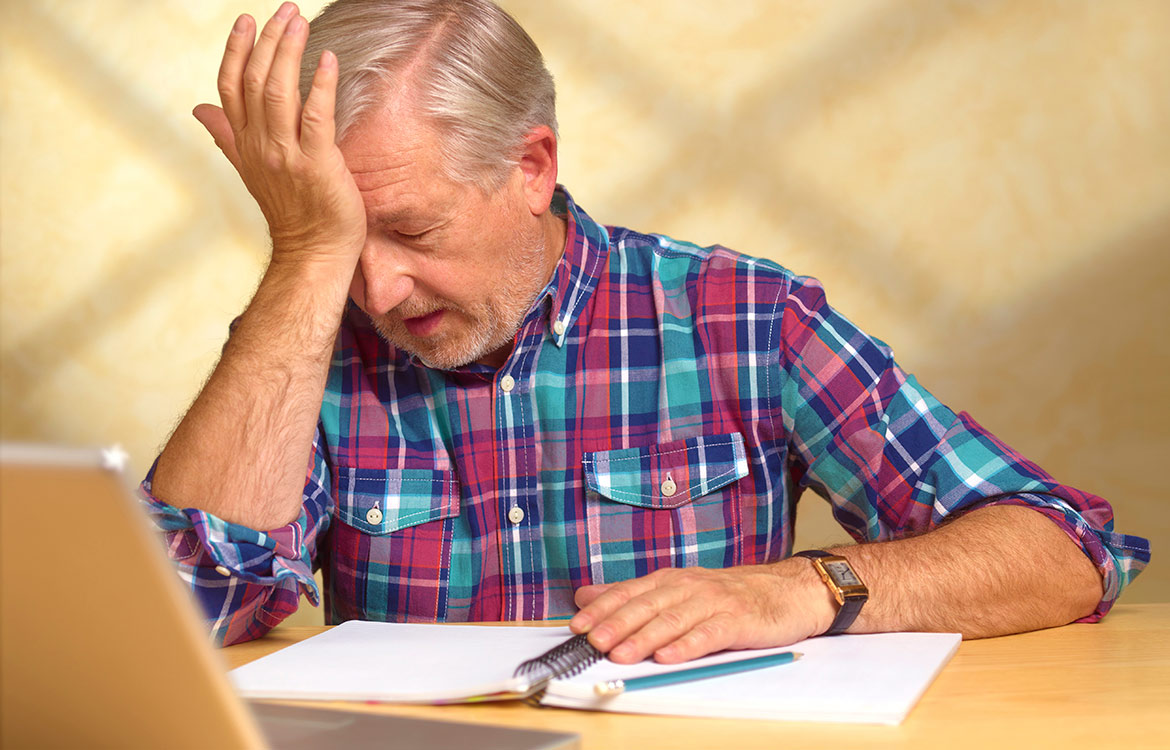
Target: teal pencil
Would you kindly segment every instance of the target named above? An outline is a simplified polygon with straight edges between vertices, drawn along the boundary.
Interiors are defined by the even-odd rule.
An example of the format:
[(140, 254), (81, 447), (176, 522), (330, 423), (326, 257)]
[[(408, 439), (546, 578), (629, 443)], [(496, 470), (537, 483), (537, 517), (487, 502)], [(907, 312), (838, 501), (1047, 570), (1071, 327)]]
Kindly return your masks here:
[(614, 680), (596, 683), (593, 689), (597, 694), (603, 696), (615, 695), (623, 692), (692, 681), (791, 663), (800, 658), (803, 654), (792, 652), (784, 652), (775, 654), (716, 664), (679, 670), (623, 680)]

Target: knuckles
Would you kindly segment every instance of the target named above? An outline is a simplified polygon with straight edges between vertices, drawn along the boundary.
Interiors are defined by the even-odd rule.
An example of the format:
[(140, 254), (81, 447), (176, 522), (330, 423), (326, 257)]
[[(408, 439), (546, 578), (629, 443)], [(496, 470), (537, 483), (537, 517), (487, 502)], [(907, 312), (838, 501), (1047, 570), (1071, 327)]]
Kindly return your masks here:
[(217, 89), (222, 99), (234, 99), (240, 94), (240, 85), (237, 80), (226, 74), (221, 74), (217, 81)]
[(279, 173), (289, 171), (288, 166), (288, 159), (285, 153), (274, 150), (269, 150), (262, 156), (262, 162), (266, 171), (274, 173)]
[(693, 573), (689, 569), (681, 568), (661, 568), (648, 574), (647, 579), (652, 580), (659, 586), (669, 583), (683, 583), (693, 577)]
[(641, 621), (653, 616), (659, 611), (656, 604), (646, 598), (633, 598), (626, 602), (625, 608), (632, 614), (634, 619)]
[(303, 109), (301, 115), (302, 124), (306, 126), (317, 128), (323, 126), (327, 123), (327, 118), (323, 112), (312, 106), (306, 105)]
[(691, 629), (687, 639), (691, 644), (710, 643), (720, 643), (726, 638), (726, 627), (716, 619), (706, 619)]
[(688, 628), (688, 620), (677, 608), (667, 608), (657, 613), (657, 616), (671, 633), (681, 633)]
[(245, 71), (242, 78), (243, 88), (246, 93), (253, 93), (258, 92), (266, 88), (267, 80), (266, 72), (250, 66)]
[(286, 106), (290, 101), (290, 97), (283, 85), (270, 79), (264, 86), (263, 97), (265, 104), (272, 108), (277, 108)]

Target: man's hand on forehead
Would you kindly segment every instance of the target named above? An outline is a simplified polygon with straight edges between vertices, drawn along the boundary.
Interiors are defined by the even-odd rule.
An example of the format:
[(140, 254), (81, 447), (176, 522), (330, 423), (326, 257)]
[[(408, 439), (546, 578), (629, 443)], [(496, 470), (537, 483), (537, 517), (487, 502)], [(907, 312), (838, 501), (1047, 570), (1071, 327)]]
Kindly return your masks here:
[(303, 107), (298, 91), (299, 67), (310, 29), (294, 4), (285, 2), (257, 37), (256, 22), (247, 14), (238, 18), (229, 36), (219, 72), (220, 107), (202, 103), (193, 111), (237, 170), (267, 220), (273, 244), (271, 261), (222, 353), (220, 362), (160, 455), (152, 483), (156, 496), (182, 507), (199, 507), (225, 520), (259, 530), (276, 529), (295, 521), (303, 512), (303, 493), (332, 350), (367, 234), (363, 200), (335, 142), (334, 108), (339, 64), (329, 51), (322, 54)]
[(240, 175), (267, 220), (273, 243), (274, 260), (324, 260), (337, 265), (339, 274), (352, 274), (365, 241), (366, 219), (361, 196), (335, 142), (334, 110), (339, 63), (331, 51), (321, 54), (308, 97), (302, 106), (298, 85), (300, 64), (310, 28), (295, 4), (286, 1), (264, 27), (257, 40), (255, 21), (248, 15), (239, 16), (229, 35), (217, 82), (223, 108), (204, 103), (195, 108), (194, 116), (203, 124)]

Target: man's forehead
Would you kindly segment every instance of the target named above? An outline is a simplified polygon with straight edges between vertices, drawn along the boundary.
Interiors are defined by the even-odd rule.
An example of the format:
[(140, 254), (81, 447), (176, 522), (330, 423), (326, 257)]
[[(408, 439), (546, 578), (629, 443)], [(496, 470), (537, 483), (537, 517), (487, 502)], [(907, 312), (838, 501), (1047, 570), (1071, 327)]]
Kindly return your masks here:
[(379, 112), (363, 118), (350, 128), (339, 146), (351, 170), (364, 165), (368, 168), (392, 166), (397, 163), (411, 161), (426, 157), (430, 151), (434, 157), (438, 158), (441, 142), (432, 128), (415, 117), (397, 117), (387, 113)]
[(429, 194), (446, 181), (442, 175), (442, 143), (434, 128), (415, 114), (400, 107), (389, 106), (378, 108), (358, 120), (348, 131), (339, 145), (347, 165), (359, 189), (367, 199), (373, 198), (377, 204), (381, 195), (402, 206), (395, 211), (408, 211), (412, 205), (429, 204), (420, 193)]

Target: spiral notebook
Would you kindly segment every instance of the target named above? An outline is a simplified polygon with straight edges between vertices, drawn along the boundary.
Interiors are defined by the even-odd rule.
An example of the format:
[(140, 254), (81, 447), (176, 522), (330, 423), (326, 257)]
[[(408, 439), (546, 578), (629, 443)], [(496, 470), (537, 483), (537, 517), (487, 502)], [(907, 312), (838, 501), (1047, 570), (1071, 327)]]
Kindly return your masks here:
[[(351, 621), (231, 671), (229, 676), (241, 694), (250, 698), (443, 704), (515, 699), (568, 708), (648, 714), (890, 724), (899, 724), (957, 649), (961, 638), (957, 634), (899, 633), (815, 638), (783, 648), (724, 652), (681, 665), (662, 665), (647, 661), (633, 665), (613, 664), (562, 627), (405, 624)], [(595, 684), (791, 650), (801, 651), (805, 657), (793, 664), (609, 696), (598, 696)]]

